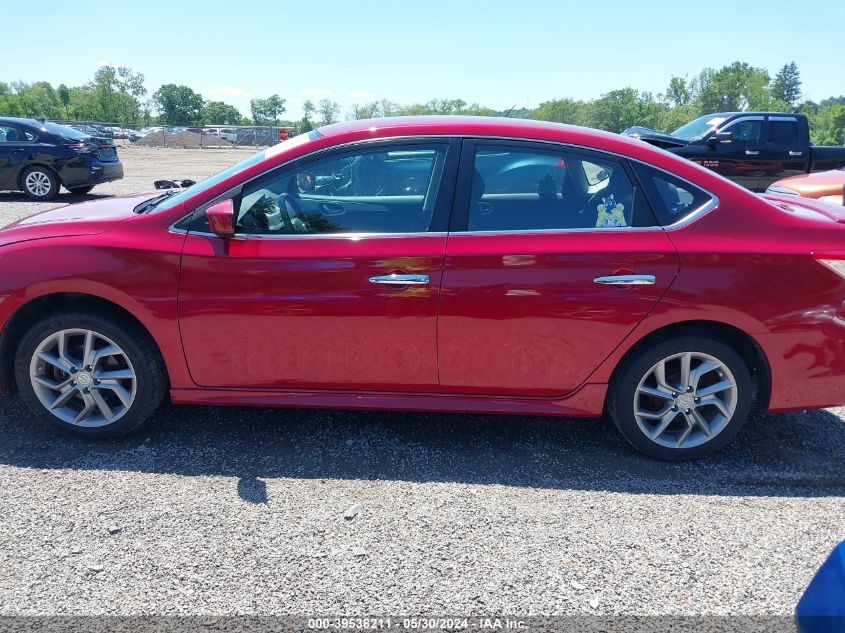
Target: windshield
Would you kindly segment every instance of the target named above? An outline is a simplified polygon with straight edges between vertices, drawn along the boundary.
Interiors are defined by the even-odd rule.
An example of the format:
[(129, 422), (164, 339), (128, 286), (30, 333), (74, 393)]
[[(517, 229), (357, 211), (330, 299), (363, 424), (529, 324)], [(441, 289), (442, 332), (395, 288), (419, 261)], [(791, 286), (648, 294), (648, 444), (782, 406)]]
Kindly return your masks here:
[(70, 139), (80, 140), (88, 138), (88, 135), (70, 127), (49, 122), (45, 122), (41, 129), (45, 129), (49, 132)]
[(724, 122), (728, 117), (723, 114), (709, 114), (698, 118), (682, 126), (671, 133), (671, 135), (688, 141), (701, 138)]
[(158, 211), (172, 208), (192, 197), (205, 191), (232, 176), (262, 161), (266, 158), (272, 157), (319, 137), (319, 133), (313, 131), (306, 134), (301, 134), (291, 138), (268, 149), (251, 156), (240, 162), (173, 195), (162, 197), (158, 203), (145, 208), (145, 212)]

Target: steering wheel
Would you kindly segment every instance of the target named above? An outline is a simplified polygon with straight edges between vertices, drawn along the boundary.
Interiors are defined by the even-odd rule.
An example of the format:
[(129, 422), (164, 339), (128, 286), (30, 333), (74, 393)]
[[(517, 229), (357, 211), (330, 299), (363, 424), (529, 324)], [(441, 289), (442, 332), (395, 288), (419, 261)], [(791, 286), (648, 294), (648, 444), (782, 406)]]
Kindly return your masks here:
[(299, 217), (301, 209), (297, 200), (290, 193), (283, 193), (278, 196), (277, 203), (280, 210), (283, 210), (287, 217), (288, 223), (293, 231), (297, 233), (306, 233), (310, 231), (310, 227), (306, 221)]

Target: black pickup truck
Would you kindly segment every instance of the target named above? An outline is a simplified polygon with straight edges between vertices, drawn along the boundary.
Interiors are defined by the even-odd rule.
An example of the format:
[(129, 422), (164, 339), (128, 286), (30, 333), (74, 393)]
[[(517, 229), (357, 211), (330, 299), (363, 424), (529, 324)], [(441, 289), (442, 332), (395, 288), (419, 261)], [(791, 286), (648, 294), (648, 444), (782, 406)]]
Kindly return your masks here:
[(703, 165), (752, 190), (764, 191), (771, 183), (785, 177), (806, 173), (836, 169), (845, 165), (845, 147), (816, 147), (811, 144), (807, 119), (805, 115), (770, 112), (726, 112), (703, 115), (668, 134), (642, 127), (630, 127), (622, 133), (637, 138)]

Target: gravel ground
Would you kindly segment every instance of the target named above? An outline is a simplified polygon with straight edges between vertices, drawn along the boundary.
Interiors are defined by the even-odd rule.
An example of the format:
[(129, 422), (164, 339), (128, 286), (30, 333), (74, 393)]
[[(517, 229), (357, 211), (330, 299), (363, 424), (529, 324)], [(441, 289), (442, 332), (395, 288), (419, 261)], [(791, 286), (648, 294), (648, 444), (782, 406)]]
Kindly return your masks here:
[[(493, 614), (787, 615), (830, 549), (845, 536), (845, 428), (843, 408), (754, 419), (725, 451), (707, 461), (668, 465), (643, 458), (627, 447), (608, 422), (466, 415), (163, 407), (139, 433), (124, 440), (92, 443), (56, 435), (32, 419), (15, 396), (0, 402), (0, 615), (23, 614)], [(99, 195), (140, 190), (159, 177), (203, 177), (250, 152), (128, 149), (122, 152), (129, 178), (96, 190)], [(26, 202), (16, 194), (0, 194), (0, 223), (49, 206)]]

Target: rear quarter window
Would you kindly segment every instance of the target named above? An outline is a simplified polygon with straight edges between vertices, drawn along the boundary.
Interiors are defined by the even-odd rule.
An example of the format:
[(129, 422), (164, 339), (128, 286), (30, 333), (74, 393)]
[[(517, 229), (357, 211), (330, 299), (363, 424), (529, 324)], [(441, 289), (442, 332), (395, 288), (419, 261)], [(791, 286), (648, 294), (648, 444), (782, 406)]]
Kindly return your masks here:
[(652, 167), (636, 163), (634, 167), (656, 216), (659, 224), (663, 226), (668, 226), (681, 221), (713, 201), (712, 195), (690, 183), (665, 172)]

